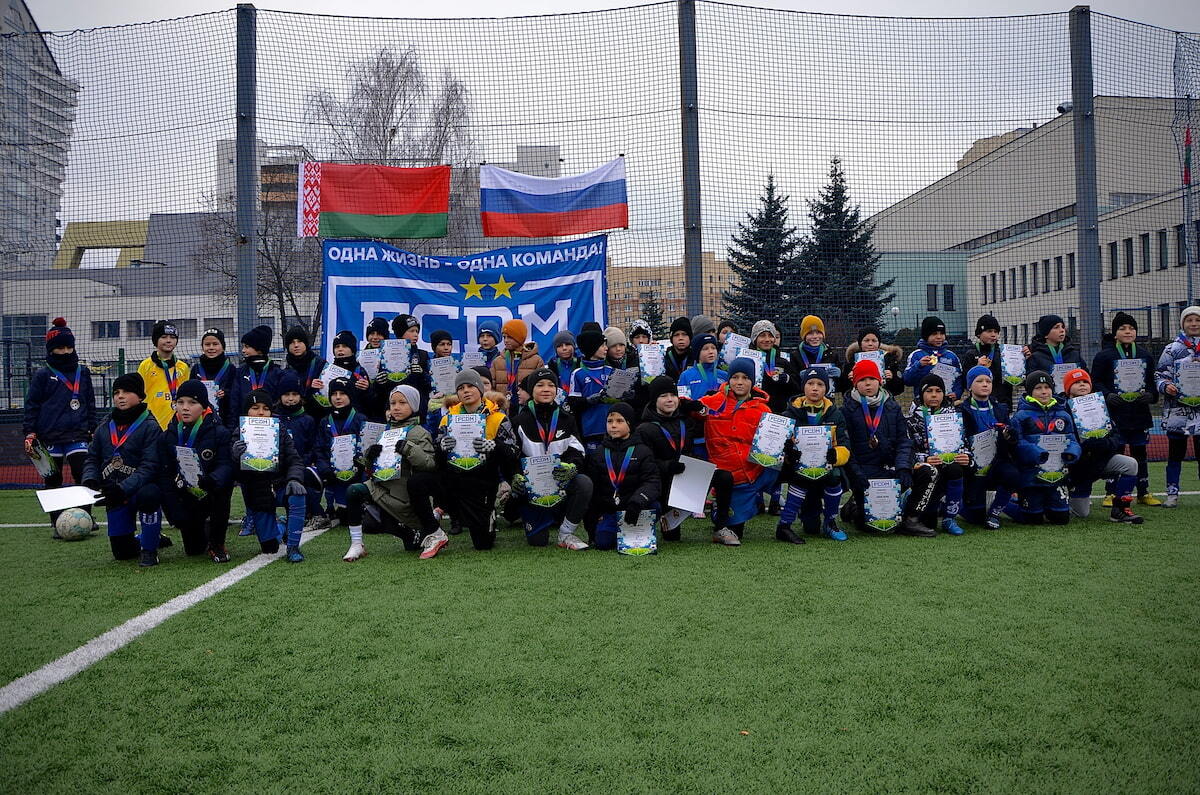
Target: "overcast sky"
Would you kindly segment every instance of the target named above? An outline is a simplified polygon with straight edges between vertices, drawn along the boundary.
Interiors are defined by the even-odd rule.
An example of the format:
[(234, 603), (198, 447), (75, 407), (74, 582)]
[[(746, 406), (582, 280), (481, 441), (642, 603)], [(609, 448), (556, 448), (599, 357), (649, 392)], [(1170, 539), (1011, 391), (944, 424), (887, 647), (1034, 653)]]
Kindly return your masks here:
[[(259, 8), (313, 13), (358, 16), (489, 17), (557, 13), (622, 7), (637, 4), (612, 0), (514, 0), (499, 3), (482, 0), (462, 0), (433, 6), (437, 13), (419, 13), (428, 7), (421, 4), (401, 4), (379, 0), (262, 0), (254, 4)], [(167, 5), (158, 0), (32, 0), (28, 3), (41, 29), (59, 31), (141, 22), (228, 9), (237, 4), (228, 0), (175, 0)], [(1068, 11), (1072, 3), (1049, 0), (914, 0), (904, 3), (874, 0), (757, 0), (746, 5), (814, 12), (891, 16), (939, 17), (954, 16), (997, 16)], [(1101, 0), (1091, 3), (1092, 10), (1162, 27), (1191, 32), (1200, 31), (1200, 3), (1193, 0)]]

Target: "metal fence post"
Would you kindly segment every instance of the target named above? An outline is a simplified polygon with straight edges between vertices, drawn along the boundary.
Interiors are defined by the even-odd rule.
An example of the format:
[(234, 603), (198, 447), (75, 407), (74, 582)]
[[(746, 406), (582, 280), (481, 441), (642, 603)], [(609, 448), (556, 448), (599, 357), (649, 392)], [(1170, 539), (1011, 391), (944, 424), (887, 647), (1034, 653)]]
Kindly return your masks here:
[(1101, 273), (1098, 221), (1097, 175), (1090, 6), (1079, 5), (1069, 11), (1069, 27), (1071, 74), (1071, 91), (1076, 201), (1076, 256), (1078, 268), (1078, 282), (1080, 345), (1086, 362), (1090, 362), (1099, 349), (1102, 334)]
[(686, 296), (686, 311), (690, 316), (703, 312), (703, 288), (701, 208), (700, 151), (699, 145), (696, 10), (695, 0), (677, 0), (680, 76), (683, 229), (684, 235), (684, 269)]
[(237, 279), (237, 317), (239, 334), (244, 334), (258, 323), (256, 259), (257, 192), (258, 176), (256, 133), (256, 8), (251, 4), (238, 4), (236, 11), (237, 44), (236, 49), (236, 207), (235, 211)]

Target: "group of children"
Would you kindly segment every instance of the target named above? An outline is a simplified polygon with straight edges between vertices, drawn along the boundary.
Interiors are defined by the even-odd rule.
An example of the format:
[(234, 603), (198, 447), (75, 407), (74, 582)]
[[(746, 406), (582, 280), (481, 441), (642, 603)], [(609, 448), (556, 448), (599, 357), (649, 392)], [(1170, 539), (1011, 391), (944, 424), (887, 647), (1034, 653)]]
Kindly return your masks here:
[[(455, 354), (451, 334), (435, 329), (422, 349), (420, 320), (411, 315), (372, 319), (364, 331), (364, 351), (393, 338), (410, 340), (406, 367), (371, 374), (359, 361), (359, 339), (347, 329), (333, 336), (331, 363), (316, 355), (305, 329), (287, 330), (285, 365), (269, 360), (273, 331), (260, 325), (241, 337), (240, 364), (227, 356), (223, 330), (204, 330), (200, 355), (190, 366), (175, 355), (179, 332), (169, 321), (154, 325), (152, 355), (112, 383), (112, 411), (98, 419), (90, 373), (79, 360), (71, 331), (60, 317), (46, 334), (46, 365), (32, 379), (25, 405), (26, 452), (55, 462), (45, 487), (62, 485), (62, 470), (103, 496), (113, 557), (156, 565), (158, 548), (172, 543), (161, 531), (163, 515), (180, 532), (185, 553), (227, 563), (226, 533), (233, 490), (240, 487), (246, 508), (241, 534), (256, 536), (264, 553), (285, 549), (288, 560), (299, 563), (302, 532), (343, 523), (351, 536), (346, 562), (366, 556), (365, 534), (388, 533), (428, 560), (464, 529), (478, 551), (494, 546), (498, 520), (521, 524), (531, 546), (615, 549), (623, 529), (649, 525), (665, 541), (678, 540), (685, 514), (667, 505), (673, 481), (699, 460), (713, 463), (706, 508), (715, 544), (738, 546), (748, 520), (760, 513), (777, 514), (776, 539), (803, 545), (805, 533), (844, 541), (847, 526), (921, 536), (963, 533), (962, 520), (997, 530), (1006, 516), (1016, 522), (1066, 524), (1071, 516), (1088, 516), (1093, 483), (1104, 480), (1112, 521), (1140, 525), (1132, 504), (1177, 506), (1187, 441), (1200, 435), (1200, 405), (1181, 389), (1179, 365), (1200, 362), (1200, 306), (1182, 311), (1180, 335), (1155, 359), (1137, 340), (1137, 320), (1118, 312), (1089, 372), (1058, 316), (1046, 315), (1022, 355), (1026, 372), (1020, 385), (1002, 365), (998, 321), (985, 314), (975, 326), (976, 342), (960, 356), (947, 346), (945, 325), (935, 316), (923, 320), (919, 344), (907, 358), (868, 327), (841, 353), (826, 341), (822, 319), (809, 315), (800, 323), (798, 347), (786, 351), (775, 323), (760, 319), (743, 338), (734, 324), (699, 316), (674, 320), (661, 350), (662, 374), (642, 374), (638, 346), (651, 344), (651, 328), (639, 320), (626, 332), (587, 322), (576, 334), (560, 330), (543, 361), (522, 320), (480, 324), (477, 366), (456, 365), (452, 390), (439, 391), (430, 364)], [(1152, 404), (1161, 398), (1169, 455), (1165, 501), (1150, 494), (1146, 467)], [(248, 449), (242, 422), (274, 417), (279, 421), (277, 460), (269, 470), (241, 466)], [(765, 415), (786, 416), (793, 431), (776, 462), (755, 453)], [(897, 494), (895, 522), (873, 522), (871, 494), (891, 481)], [(1081, 396), (1102, 393), (1102, 425), (1077, 430)], [(799, 441), (805, 428), (827, 441), (820, 461)], [(911, 388), (911, 404), (903, 411), (899, 398)], [(329, 364), (341, 375), (323, 382)]]

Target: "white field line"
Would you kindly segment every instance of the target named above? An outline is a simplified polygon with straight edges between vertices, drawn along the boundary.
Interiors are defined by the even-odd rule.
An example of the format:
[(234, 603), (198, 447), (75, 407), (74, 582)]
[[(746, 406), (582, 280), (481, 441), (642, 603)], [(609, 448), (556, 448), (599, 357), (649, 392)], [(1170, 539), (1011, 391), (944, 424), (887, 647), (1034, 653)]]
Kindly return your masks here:
[[(0, 715), (13, 709), (88, 668), (173, 616), (230, 587), (285, 555), (286, 550), (276, 554), (260, 554), (220, 575), (212, 580), (141, 614), (89, 641), (75, 650), (0, 688)], [(301, 545), (324, 533), (320, 530), (303, 535)]]

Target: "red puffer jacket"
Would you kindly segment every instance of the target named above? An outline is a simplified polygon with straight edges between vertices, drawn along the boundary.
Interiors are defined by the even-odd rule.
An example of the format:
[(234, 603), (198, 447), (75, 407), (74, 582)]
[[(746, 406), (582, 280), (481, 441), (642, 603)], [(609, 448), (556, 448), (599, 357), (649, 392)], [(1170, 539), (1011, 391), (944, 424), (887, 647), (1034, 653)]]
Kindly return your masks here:
[(705, 417), (705, 437), (709, 459), (719, 468), (731, 472), (735, 485), (748, 483), (756, 479), (762, 472), (762, 467), (749, 460), (751, 446), (761, 415), (770, 413), (767, 394), (761, 389), (753, 388), (749, 397), (740, 405), (730, 392), (728, 384), (723, 384), (719, 390), (699, 400), (709, 410)]

